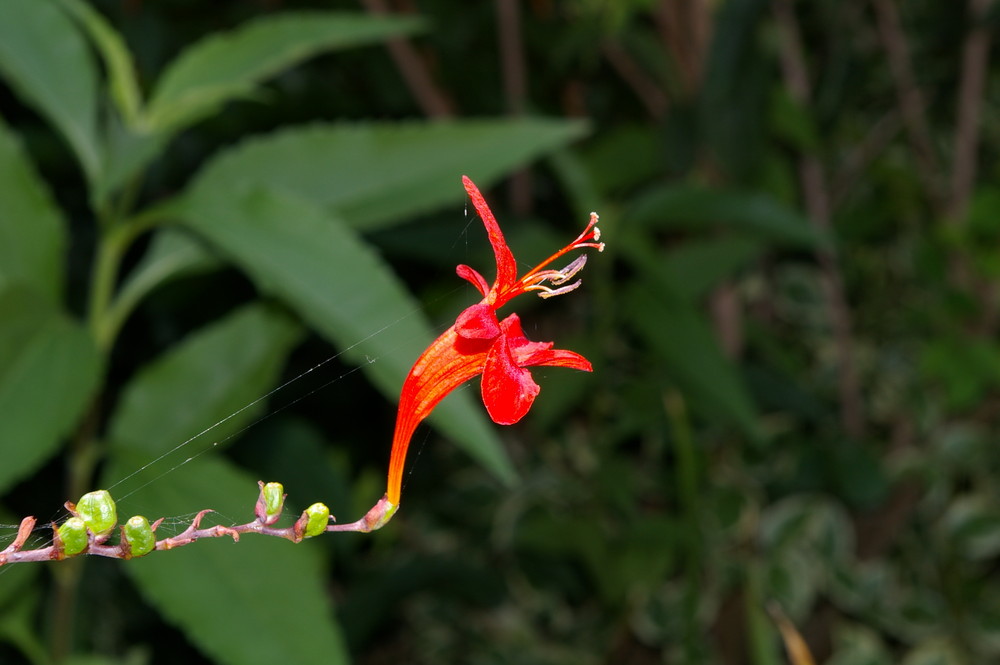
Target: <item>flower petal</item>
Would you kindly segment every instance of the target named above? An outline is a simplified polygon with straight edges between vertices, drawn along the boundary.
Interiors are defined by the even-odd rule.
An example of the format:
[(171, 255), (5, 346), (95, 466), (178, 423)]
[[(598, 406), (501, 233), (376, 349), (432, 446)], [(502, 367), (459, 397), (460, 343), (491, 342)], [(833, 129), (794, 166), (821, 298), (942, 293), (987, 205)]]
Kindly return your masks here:
[(505, 291), (517, 282), (517, 269), (514, 257), (508, 246), (497, 222), (478, 188), (467, 176), (463, 176), (463, 184), (487, 231), (489, 239), (494, 251), (497, 265), (497, 276), (490, 293)]
[(484, 297), (488, 295), (489, 287), (484, 277), (479, 272), (464, 264), (461, 264), (456, 267), (456, 272), (459, 276), (473, 284), (480, 292)]
[(512, 353), (506, 336), (501, 335), (493, 345), (487, 355), (482, 378), (482, 394), (484, 403), (491, 418), (495, 423), (507, 425), (516, 423), (527, 413), (541, 388), (533, 379), (529, 371), (518, 366)]
[[(522, 328), (519, 317), (516, 313), (512, 313), (500, 322), (501, 331), (507, 339), (515, 358), (541, 351), (549, 349), (553, 346), (553, 342), (534, 342), (529, 340), (525, 335)], [(525, 364), (520, 362), (518, 364), (522, 366)]]
[(583, 356), (573, 351), (557, 349), (546, 349), (522, 353), (520, 349), (514, 351), (515, 362), (521, 367), (538, 366), (546, 366), (565, 367), (590, 372), (594, 371), (591, 363)]
[(461, 337), (467, 339), (480, 339), (489, 340), (498, 337), (502, 331), (494, 311), (489, 305), (481, 303), (467, 308), (456, 318), (455, 331)]

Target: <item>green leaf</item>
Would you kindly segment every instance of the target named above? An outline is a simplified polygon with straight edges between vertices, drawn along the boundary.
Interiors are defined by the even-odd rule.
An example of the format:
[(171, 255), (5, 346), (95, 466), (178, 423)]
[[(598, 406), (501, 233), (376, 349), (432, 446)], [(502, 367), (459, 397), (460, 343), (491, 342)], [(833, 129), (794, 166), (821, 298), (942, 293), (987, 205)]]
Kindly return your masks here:
[(412, 33), (422, 25), (418, 19), (404, 17), (376, 17), (363, 14), (335, 12), (302, 12), (268, 16), (250, 22), (230, 32), (212, 35), (184, 51), (167, 69), (156, 86), (147, 109), (145, 123), (149, 130), (159, 132), (178, 129), (207, 115), (229, 100), (250, 95), (261, 81), (321, 52), (376, 43), (389, 37)]
[(111, 315), (116, 319), (116, 326), (120, 326), (128, 315), (142, 300), (158, 287), (171, 280), (186, 276), (203, 273), (223, 266), (222, 261), (204, 246), (200, 240), (181, 230), (173, 228), (163, 228), (156, 232), (149, 246), (138, 265), (134, 268), (123, 285), (114, 303), (114, 310)]
[[(343, 350), (346, 360), (361, 365), (376, 386), (390, 399), (395, 400), (410, 367), (434, 337), (431, 326), (420, 313), (420, 307), (381, 258), (339, 219), (293, 196), (267, 190), (201, 189), (177, 204), (173, 212), (192, 230), (202, 235), (238, 264), (262, 290), (282, 299), (319, 332)], [(503, 480), (509, 482), (515, 474), (493, 428), (487, 424), (483, 409), (469, 393), (455, 393), (435, 410), (433, 421), (470, 454)]]
[(43, 663), (49, 659), (49, 646), (39, 633), (37, 625), (37, 616), (42, 597), (41, 586), (37, 581), (36, 565), (5, 567), (4, 574), (0, 576), (0, 642), (16, 646), (24, 658), (24, 662)]
[(96, 65), (87, 44), (69, 17), (50, 0), (4, 0), (0, 5), (0, 71), (23, 99), (34, 107), (62, 133), (74, 151), (89, 179), (95, 181), (100, 172), (102, 159), (97, 132), (96, 118), (98, 90)]
[(0, 383), (0, 473), (0, 492), (34, 471), (58, 449), (60, 440), (72, 429), (89, 403), (101, 375), (101, 359), (87, 332), (29, 289), (8, 288), (0, 291)]
[(1000, 505), (991, 497), (979, 494), (955, 498), (942, 519), (940, 527), (940, 536), (945, 543), (969, 560), (986, 560), (995, 557), (1000, 550)]
[(27, 285), (56, 304), (61, 300), (63, 284), (62, 260), (66, 242), (64, 222), (59, 209), (23, 151), (16, 136), (0, 121), (0, 289), (17, 281)]
[(762, 435), (757, 420), (756, 409), (733, 363), (724, 356), (708, 323), (694, 306), (638, 285), (627, 292), (626, 303), (629, 313), (627, 318), (645, 343), (666, 366), (669, 376), (691, 400), (692, 405), (704, 414), (714, 418), (721, 416), (742, 429), (752, 440), (761, 441)]
[[(148, 600), (214, 661), (235, 665), (272, 665), (279, 663), (330, 665), (349, 662), (345, 646), (327, 594), (328, 582), (312, 542), (296, 544), (280, 539), (247, 534), (236, 544), (229, 538), (207, 539), (176, 550), (154, 552), (123, 567)], [(183, 472), (153, 483), (120, 505), (129, 512), (141, 512), (151, 519), (212, 508), (219, 512), (223, 524), (248, 522), (253, 519), (253, 509), (258, 490), (255, 480), (228, 462), (207, 454), (185, 465)], [(164, 538), (166, 527), (162, 526), (157, 535)]]
[(963, 648), (942, 637), (930, 637), (915, 648), (908, 652), (902, 661), (902, 665), (965, 665), (968, 661), (963, 655)]
[(545, 119), (505, 119), (427, 123), (384, 123), (325, 125), (293, 129), (250, 140), (218, 155), (198, 175), (193, 186), (196, 192), (256, 185), (281, 188), (336, 211), (354, 228), (370, 229), (405, 220), (446, 205), (461, 205), (464, 196), (459, 177), (466, 173), (484, 189), (510, 171), (585, 134), (586, 126), (583, 122)]
[[(275, 383), (288, 353), (300, 337), (300, 328), (285, 315), (263, 305), (250, 305), (197, 332), (144, 369), (126, 386), (109, 428), (110, 449), (113, 453), (132, 452), (145, 464), (175, 449), (179, 458), (174, 463), (223, 441), (246, 425), (265, 406), (261, 397)], [(164, 472), (162, 465), (154, 466), (129, 478), (129, 484), (137, 486)], [(194, 447), (180, 445), (201, 434), (205, 434)], [(117, 496), (123, 491), (107, 485)]]
[(765, 246), (758, 240), (741, 236), (705, 239), (693, 239), (668, 250), (653, 251), (646, 236), (622, 239), (623, 250), (668, 292), (690, 300), (696, 300), (706, 295), (710, 290), (735, 274), (761, 255)]
[(890, 665), (894, 662), (880, 635), (875, 631), (863, 625), (841, 623), (834, 631), (834, 637), (835, 647), (833, 656), (827, 661), (827, 665)]
[(108, 23), (102, 15), (82, 0), (60, 0), (61, 4), (71, 13), (86, 31), (104, 62), (109, 84), (111, 99), (115, 102), (119, 112), (129, 126), (134, 126), (138, 119), (142, 100), (132, 56), (120, 34)]
[(700, 115), (702, 133), (711, 149), (716, 162), (730, 180), (749, 183), (757, 176), (761, 158), (766, 149), (767, 109), (772, 81), (770, 58), (764, 51), (760, 35), (768, 4), (765, 0), (731, 0), (722, 4), (714, 18), (712, 42), (709, 51), (707, 67), (700, 93)]
[(764, 239), (793, 246), (810, 247), (828, 241), (815, 232), (805, 217), (769, 196), (756, 192), (705, 187), (689, 184), (681, 184), (655, 188), (639, 198), (626, 215), (627, 222), (648, 229), (677, 230), (704, 230), (724, 228), (746, 232)]

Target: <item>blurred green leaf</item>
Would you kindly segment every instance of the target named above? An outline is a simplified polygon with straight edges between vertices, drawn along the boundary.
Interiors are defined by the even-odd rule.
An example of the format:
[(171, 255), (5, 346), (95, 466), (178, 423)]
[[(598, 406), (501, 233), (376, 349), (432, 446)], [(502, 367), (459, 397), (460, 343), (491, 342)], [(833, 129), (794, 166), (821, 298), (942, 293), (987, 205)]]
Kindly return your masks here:
[(940, 523), (940, 536), (948, 546), (970, 560), (984, 560), (992, 558), (1000, 554), (1000, 504), (993, 497), (980, 494), (957, 497), (950, 504)]
[(193, 185), (193, 192), (227, 191), (236, 186), (258, 185), (284, 189), (312, 202), (336, 210), (351, 227), (365, 230), (414, 219), (417, 215), (448, 205), (460, 206), (464, 196), (459, 177), (467, 173), (483, 190), (508, 172), (585, 134), (586, 126), (583, 122), (545, 119), (486, 120), (422, 123), (343, 124), (291, 129), (252, 139), (219, 154), (200, 171)]
[[(173, 211), (191, 229), (210, 241), (241, 267), (261, 289), (282, 299), (312, 326), (340, 348), (348, 361), (360, 365), (386, 397), (395, 401), (407, 372), (435, 335), (419, 306), (381, 258), (336, 217), (291, 195), (267, 190), (199, 189), (176, 204)], [(469, 392), (454, 393), (436, 409), (431, 419), (466, 451), (506, 483), (514, 479), (513, 469), (495, 431)]]
[(757, 235), (763, 239), (799, 247), (810, 247), (827, 241), (817, 235), (805, 217), (765, 194), (757, 192), (705, 187), (691, 184), (679, 184), (654, 188), (637, 199), (626, 215), (627, 222), (651, 230), (707, 230), (715, 228), (727, 228)]
[[(170, 552), (154, 552), (123, 566), (145, 596), (170, 621), (180, 628), (203, 652), (218, 662), (234, 665), (272, 665), (282, 663), (329, 665), (349, 662), (345, 647), (326, 592), (328, 583), (315, 546), (310, 542), (295, 544), (280, 539), (245, 535), (236, 545), (228, 538), (208, 539)], [(136, 511), (136, 504), (151, 519), (209, 508), (216, 509), (223, 524), (248, 522), (253, 519), (253, 508), (258, 490), (255, 479), (211, 453), (185, 464), (184, 471), (146, 486), (134, 499), (118, 502), (125, 515)], [(131, 455), (125, 459), (138, 461)]]
[(98, 88), (96, 65), (87, 44), (69, 17), (51, 0), (4, 0), (0, 5), (0, 72), (23, 99), (33, 106), (61, 132), (74, 151), (89, 179), (96, 182), (101, 171), (102, 159), (96, 125)]
[(0, 291), (0, 383), (0, 440), (3, 452), (3, 462), (0, 466), (0, 490), (5, 489), (42, 465), (58, 448), (61, 438), (71, 430), (89, 404), (101, 376), (102, 361), (87, 331), (28, 289), (8, 288)]
[(739, 236), (707, 239), (692, 239), (665, 250), (656, 251), (644, 236), (637, 234), (622, 235), (622, 251), (669, 293), (691, 301), (699, 299), (761, 255), (765, 248), (764, 243), (756, 239)]
[(927, 341), (920, 358), (920, 370), (926, 377), (942, 384), (949, 408), (960, 410), (969, 409), (980, 403), (988, 392), (1000, 387), (1000, 348), (991, 340), (971, 339), (955, 334), (941, 334)]
[(261, 81), (321, 52), (375, 43), (390, 37), (413, 33), (422, 25), (418, 19), (407, 17), (377, 17), (358, 13), (322, 12), (299, 12), (266, 16), (250, 22), (228, 33), (216, 33), (188, 48), (169, 65), (154, 89), (145, 116), (145, 125), (153, 132), (171, 131), (190, 124), (213, 112), (229, 100), (248, 97)]
[(808, 617), (824, 581), (824, 573), (823, 566), (818, 564), (815, 559), (801, 550), (789, 550), (769, 556), (762, 566), (762, 580), (764, 597), (775, 600), (793, 622), (802, 622)]
[(814, 121), (806, 109), (791, 96), (787, 89), (779, 88), (772, 93), (771, 118), (770, 126), (774, 127), (776, 133), (785, 139), (795, 149), (804, 153), (817, 153), (820, 143)]
[[(25, 585), (20, 588), (20, 593), (3, 604), (0, 614), (0, 642), (12, 644), (17, 647), (28, 662), (46, 662), (48, 656), (45, 643), (38, 633), (35, 620), (42, 597), (41, 589), (33, 586)], [(25, 578), (21, 575), (17, 575), (21, 580)]]
[(867, 626), (852, 624), (837, 626), (834, 632), (834, 655), (827, 661), (826, 665), (893, 665), (894, 660), (880, 636), (876, 631)]
[(83, 0), (58, 0), (77, 19), (87, 33), (104, 62), (111, 99), (115, 102), (118, 110), (127, 125), (134, 126), (140, 113), (142, 101), (136, 72), (132, 56), (120, 34), (111, 26), (103, 16)]
[[(300, 337), (300, 327), (275, 309), (256, 304), (244, 307), (192, 335), (139, 372), (126, 386), (111, 420), (108, 437), (111, 451), (117, 455), (128, 450), (141, 466), (175, 450), (180, 459), (214, 446), (246, 425), (265, 406), (262, 397), (276, 381), (288, 353)], [(128, 479), (135, 486), (164, 472), (162, 464)], [(192, 447), (181, 445), (202, 433), (206, 440)], [(115, 483), (119, 478), (106, 478)]]
[(829, 566), (848, 561), (855, 549), (852, 524), (845, 511), (831, 499), (820, 495), (797, 494), (772, 504), (760, 515), (760, 544), (769, 551), (777, 551), (790, 548), (804, 550), (814, 557), (820, 558)]
[(900, 665), (966, 665), (968, 661), (962, 656), (959, 648), (943, 638), (937, 637), (931, 637), (909, 652), (902, 661)]
[(17, 282), (28, 285), (38, 294), (47, 297), (53, 305), (61, 300), (63, 288), (63, 254), (66, 242), (64, 222), (60, 211), (48, 190), (37, 174), (14, 134), (0, 120), (0, 289)]
[(768, 4), (765, 0), (730, 0), (719, 6), (714, 22), (706, 72), (701, 88), (700, 113), (703, 135), (719, 165), (730, 180), (745, 183), (752, 181), (766, 147), (767, 109), (772, 82), (770, 74), (772, 66), (761, 44), (760, 34)]
[(114, 310), (112, 314), (121, 323), (142, 299), (158, 287), (171, 280), (210, 271), (220, 267), (224, 264), (219, 257), (205, 247), (200, 240), (181, 230), (173, 228), (164, 228), (157, 231), (141, 260), (133, 269), (122, 286), (114, 303)]
[(760, 441), (763, 436), (758, 424), (754, 405), (733, 363), (724, 356), (708, 323), (696, 308), (661, 293), (656, 293), (641, 284), (628, 290), (625, 298), (628, 322), (668, 370), (668, 379), (678, 385), (688, 396), (694, 408), (711, 417), (721, 417), (738, 426), (751, 440)]

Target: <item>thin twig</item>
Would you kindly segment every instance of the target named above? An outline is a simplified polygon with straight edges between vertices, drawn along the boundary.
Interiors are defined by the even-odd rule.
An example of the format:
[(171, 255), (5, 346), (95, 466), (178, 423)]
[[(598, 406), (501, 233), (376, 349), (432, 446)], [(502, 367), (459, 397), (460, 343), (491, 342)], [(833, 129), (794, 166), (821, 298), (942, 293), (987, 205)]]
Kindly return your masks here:
[[(238, 542), (241, 535), (250, 533), (281, 538), (297, 543), (310, 536), (324, 532), (369, 532), (379, 528), (392, 516), (396, 508), (382, 499), (362, 519), (346, 524), (337, 524), (322, 503), (313, 505), (322, 507), (321, 522), (314, 527), (310, 523), (315, 516), (308, 509), (289, 527), (273, 526), (281, 517), (285, 498), (279, 484), (258, 482), (260, 493), (254, 510), (256, 517), (252, 522), (234, 526), (217, 525), (203, 528), (200, 522), (214, 510), (206, 509), (199, 511), (184, 531), (176, 535), (156, 540), (149, 551), (165, 551), (188, 545), (205, 538), (229, 537)], [(120, 526), (121, 538), (117, 544), (108, 544), (114, 524), (104, 534), (95, 534), (87, 524), (85, 548), (76, 554), (68, 554), (61, 538), (58, 524), (52, 523), (53, 539), (49, 546), (27, 550), (23, 549), (36, 524), (36, 517), (25, 517), (20, 524), (14, 541), (0, 553), (0, 567), (8, 564), (47, 561), (60, 561), (84, 554), (119, 559), (130, 559), (147, 553), (135, 554), (125, 536), (126, 526)], [(282, 496), (277, 504), (269, 507), (267, 493), (270, 486), (278, 486), (276, 492)], [(162, 517), (149, 527), (153, 535), (162, 522)], [(74, 504), (66, 503), (67, 508), (76, 515)]]
[(916, 158), (917, 170), (937, 210), (941, 210), (943, 201), (938, 166), (927, 119), (925, 101), (915, 78), (906, 35), (902, 28), (898, 10), (894, 0), (872, 0), (877, 20), (879, 37), (886, 52), (896, 92), (900, 113)]
[[(387, 47), (408, 88), (413, 95), (425, 115), (431, 118), (450, 118), (455, 115), (453, 103), (435, 82), (425, 61), (408, 39), (401, 37), (394, 37), (387, 40)], [(372, 15), (382, 16), (390, 14), (384, 0), (361, 0), (366, 10)]]
[(619, 43), (608, 41), (601, 47), (605, 57), (625, 83), (632, 89), (638, 99), (642, 102), (650, 116), (654, 119), (661, 119), (666, 113), (669, 107), (667, 96), (658, 84), (646, 74), (635, 60)]
[(712, 9), (708, 0), (661, 0), (653, 14), (659, 30), (664, 48), (669, 51), (677, 67), (685, 94), (692, 96), (699, 90), (705, 65), (705, 56), (711, 36), (711, 23)]
[[(527, 106), (527, 75), (521, 25), (520, 0), (496, 0), (495, 4), (497, 16), (499, 51), (504, 93), (508, 114), (513, 117), (523, 116)], [(511, 207), (516, 214), (523, 215), (530, 213), (532, 205), (530, 173), (525, 169), (521, 169), (510, 176), (508, 193)]]
[[(821, 269), (821, 280), (833, 331), (839, 367), (839, 396), (842, 426), (851, 437), (858, 438), (863, 435), (864, 426), (861, 390), (854, 357), (851, 314), (846, 298), (842, 275), (836, 255), (831, 248), (821, 248), (815, 253)], [(794, 99), (804, 107), (809, 103), (810, 85), (804, 65), (805, 60), (797, 22), (789, 0), (774, 0), (772, 6), (781, 34), (781, 47), (780, 60), (786, 86)], [(830, 202), (822, 165), (815, 155), (804, 155), (800, 158), (799, 171), (806, 208), (812, 224), (826, 237), (830, 237), (831, 223)]]
[(970, 0), (969, 5), (970, 28), (963, 44), (961, 78), (957, 103), (957, 121), (954, 140), (954, 153), (948, 215), (952, 224), (960, 223), (965, 214), (976, 177), (976, 159), (980, 128), (980, 116), (990, 43), (990, 33), (983, 23), (992, 0)]

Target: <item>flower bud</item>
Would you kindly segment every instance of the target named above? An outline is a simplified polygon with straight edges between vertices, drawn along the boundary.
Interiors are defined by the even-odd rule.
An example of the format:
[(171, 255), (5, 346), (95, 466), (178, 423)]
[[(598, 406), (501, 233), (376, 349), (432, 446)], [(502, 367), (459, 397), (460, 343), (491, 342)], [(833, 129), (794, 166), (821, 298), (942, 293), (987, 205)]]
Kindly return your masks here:
[(58, 538), (62, 545), (62, 550), (65, 556), (71, 557), (79, 554), (87, 548), (88, 544), (88, 537), (87, 526), (85, 522), (82, 518), (74, 516), (66, 520), (57, 530)]
[(103, 537), (108, 535), (116, 525), (117, 521), (116, 505), (109, 492), (105, 490), (99, 490), (84, 494), (76, 505), (74, 514), (83, 520), (87, 528), (98, 537)]
[(152, 529), (147, 519), (143, 516), (136, 515), (130, 518), (126, 523), (123, 530), (124, 538), (126, 545), (126, 550), (131, 558), (141, 557), (153, 550), (155, 546), (156, 539)]
[(307, 522), (304, 533), (305, 537), (313, 537), (325, 532), (326, 528), (329, 523), (330, 513), (329, 509), (325, 504), (317, 502), (306, 509), (305, 514), (307, 517)]
[(286, 495), (283, 492), (283, 487), (282, 483), (272, 482), (265, 484), (259, 481), (260, 493), (255, 509), (255, 514), (258, 520), (263, 524), (269, 526), (277, 522), (282, 513), (284, 500)]

